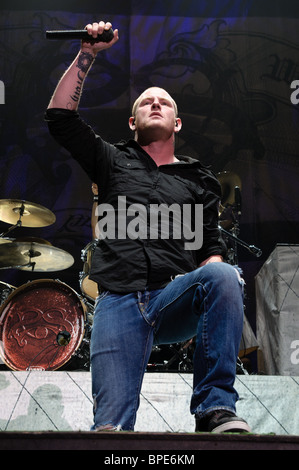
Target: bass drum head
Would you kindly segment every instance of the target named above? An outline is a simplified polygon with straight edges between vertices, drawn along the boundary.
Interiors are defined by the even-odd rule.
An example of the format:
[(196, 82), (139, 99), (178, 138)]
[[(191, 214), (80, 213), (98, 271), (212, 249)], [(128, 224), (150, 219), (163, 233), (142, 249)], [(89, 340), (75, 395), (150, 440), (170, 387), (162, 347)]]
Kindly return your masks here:
[(0, 314), (0, 353), (5, 364), (13, 370), (56, 370), (68, 361), (78, 348), (84, 336), (85, 320), (85, 306), (75, 291), (60, 281), (44, 279), (30, 282), (18, 288), (10, 294), (1, 307)]

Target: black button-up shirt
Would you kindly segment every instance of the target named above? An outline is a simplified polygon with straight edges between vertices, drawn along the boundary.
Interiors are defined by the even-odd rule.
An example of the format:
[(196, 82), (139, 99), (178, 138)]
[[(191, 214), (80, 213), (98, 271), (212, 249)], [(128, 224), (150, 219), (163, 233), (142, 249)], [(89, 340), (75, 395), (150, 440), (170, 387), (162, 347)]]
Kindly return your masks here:
[[(133, 140), (113, 145), (106, 142), (85, 123), (76, 112), (60, 109), (48, 109), (45, 116), (51, 134), (79, 163), (93, 182), (97, 183), (99, 191), (100, 222), (105, 233), (99, 240), (93, 256), (90, 277), (104, 289), (119, 293), (164, 287), (174, 276), (194, 270), (203, 261), (211, 255), (225, 255), (225, 248), (218, 226), (218, 211), (221, 189), (217, 179), (214, 174), (197, 160), (182, 156), (176, 156), (179, 162), (158, 167), (152, 158)], [(203, 206), (202, 244), (199, 249), (186, 249), (186, 242), (190, 242), (190, 232), (185, 238), (183, 228), (180, 237), (174, 235), (172, 228), (173, 221), (170, 215), (168, 222), (170, 226), (165, 236), (156, 230), (154, 235), (150, 231), (151, 216), (155, 207), (173, 207), (180, 208), (183, 222), (183, 206), (192, 207), (195, 215), (195, 203)], [(145, 236), (140, 236), (138, 221), (144, 222), (147, 228)], [(131, 225), (131, 232), (117, 231), (125, 223), (127, 228)], [(115, 225), (111, 224), (112, 219), (107, 217), (108, 212), (115, 215)], [(126, 210), (119, 211), (125, 204), (130, 213)], [(105, 212), (106, 207), (114, 210)], [(190, 229), (195, 229), (194, 223)]]

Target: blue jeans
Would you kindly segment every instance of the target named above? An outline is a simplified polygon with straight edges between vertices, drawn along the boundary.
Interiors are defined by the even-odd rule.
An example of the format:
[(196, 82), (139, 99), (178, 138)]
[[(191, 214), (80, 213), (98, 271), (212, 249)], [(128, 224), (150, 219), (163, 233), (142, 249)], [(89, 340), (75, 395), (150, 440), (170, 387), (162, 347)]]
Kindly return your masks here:
[(182, 276), (177, 277), (163, 289), (139, 292), (122, 295), (105, 292), (100, 295), (96, 304), (91, 342), (91, 357), (92, 391), (95, 402), (93, 429), (112, 429), (133, 430), (139, 405), (139, 398), (143, 379), (153, 345), (182, 342), (196, 336), (196, 344), (193, 361), (194, 373), (193, 391), (190, 409), (191, 413), (200, 417), (213, 410), (222, 408), (235, 412), (235, 404), (238, 398), (234, 385), (237, 359), (243, 326), (243, 282), (238, 271), (231, 265), (221, 262), (208, 264)]

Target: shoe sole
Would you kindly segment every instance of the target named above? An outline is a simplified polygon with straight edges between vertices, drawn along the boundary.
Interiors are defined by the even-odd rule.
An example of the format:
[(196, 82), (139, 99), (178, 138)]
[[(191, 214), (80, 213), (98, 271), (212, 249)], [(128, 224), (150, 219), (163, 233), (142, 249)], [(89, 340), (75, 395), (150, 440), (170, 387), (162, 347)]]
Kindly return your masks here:
[(215, 427), (211, 432), (214, 433), (235, 432), (233, 433), (245, 433), (243, 432), (251, 433), (251, 430), (249, 426), (246, 422), (236, 421), (229, 421), (227, 422)]

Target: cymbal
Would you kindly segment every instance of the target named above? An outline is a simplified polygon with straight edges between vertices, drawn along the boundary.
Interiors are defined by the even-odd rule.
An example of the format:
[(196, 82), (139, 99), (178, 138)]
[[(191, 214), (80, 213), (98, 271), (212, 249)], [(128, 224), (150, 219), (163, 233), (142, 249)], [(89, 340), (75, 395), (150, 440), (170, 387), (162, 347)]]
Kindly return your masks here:
[(14, 241), (19, 243), (21, 242), (32, 243), (32, 242), (49, 245), (53, 245), (50, 242), (44, 239), (37, 237), (17, 237)]
[(222, 192), (222, 197), (221, 202), (222, 206), (224, 206), (228, 204), (232, 205), (235, 201), (235, 195), (234, 190), (237, 185), (241, 190), (241, 181), (240, 177), (236, 174), (232, 172), (226, 171), (223, 172), (220, 172), (216, 175), (219, 182), (221, 186)]
[(44, 227), (53, 224), (56, 220), (56, 216), (48, 209), (38, 204), (30, 202), (24, 200), (12, 199), (4, 199), (0, 201), (0, 220), (7, 223), (14, 225), (18, 222), (21, 217), (22, 226), (29, 227)]
[(13, 242), (14, 239), (4, 237), (0, 237), (0, 244), (9, 243)]
[(47, 272), (58, 271), (66, 269), (73, 265), (75, 259), (68, 252), (50, 245), (42, 243), (30, 242), (14, 242), (12, 243), (0, 244), (0, 267), (5, 268), (15, 268), (28, 271)]

